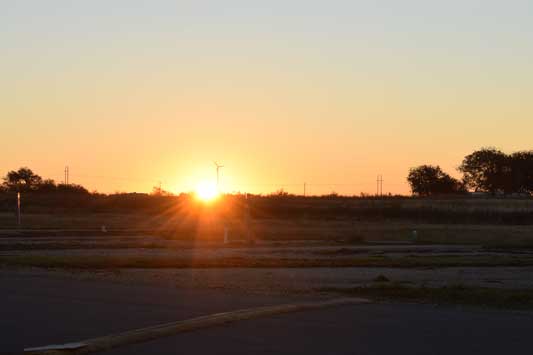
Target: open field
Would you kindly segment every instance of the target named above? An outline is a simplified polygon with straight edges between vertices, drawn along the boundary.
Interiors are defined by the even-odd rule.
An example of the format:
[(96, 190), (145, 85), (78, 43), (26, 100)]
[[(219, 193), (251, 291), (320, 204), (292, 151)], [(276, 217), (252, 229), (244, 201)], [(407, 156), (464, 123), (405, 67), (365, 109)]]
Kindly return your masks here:
[[(472, 244), (374, 243), (352, 243), (321, 240), (290, 240), (280, 241), (258, 240), (252, 246), (239, 240), (226, 245), (218, 241), (178, 240), (155, 236), (74, 236), (6, 237), (0, 238), (0, 265), (4, 272), (31, 272), (47, 277), (51, 275), (79, 279), (104, 279), (127, 284), (157, 283), (167, 287), (232, 290), (249, 293), (286, 294), (309, 294), (322, 293), (326, 290), (331, 293), (353, 290), (363, 293), (375, 292), (374, 296), (393, 296), (392, 289), (374, 290), (375, 286), (392, 285), (410, 288), (398, 291), (399, 296), (406, 294), (416, 300), (414, 289), (438, 289), (458, 286), (470, 290), (504, 289), (510, 291), (493, 297), (506, 299), (513, 290), (527, 299), (533, 286), (533, 250), (522, 247), (501, 247)], [(440, 297), (427, 292), (420, 298)]]
[[(419, 319), (424, 322), (419, 333), (430, 324), (439, 325), (442, 317), (455, 317), (487, 333), (505, 321), (506, 329), (512, 324), (517, 331), (492, 330), (496, 334), (504, 334), (512, 342), (517, 333), (526, 330), (533, 314), (533, 225), (448, 224), (416, 223), (405, 221), (364, 221), (353, 219), (255, 219), (246, 226), (240, 220), (211, 218), (184, 220), (174, 217), (110, 214), (81, 215), (76, 217), (37, 214), (26, 216), (24, 229), (0, 229), (0, 281), (7, 296), (2, 313), (8, 315), (0, 326), (5, 332), (14, 334), (1, 350), (16, 351), (24, 347), (76, 341), (92, 336), (103, 336), (114, 332), (172, 321), (184, 314), (208, 315), (207, 310), (230, 310), (242, 305), (261, 305), (352, 297), (362, 298), (370, 302), (355, 308), (332, 309), (328, 312), (311, 312), (298, 316), (275, 317), (262, 321), (249, 319), (247, 327), (282, 320), (284, 329), (301, 329), (300, 318), (310, 319), (310, 331), (320, 336), (334, 327), (339, 331), (353, 328), (358, 319), (365, 319), (360, 328), (366, 330), (379, 323), (371, 335), (380, 337), (394, 313), (402, 312), (401, 323), (392, 325), (387, 337), (392, 336), (407, 319)], [(154, 348), (163, 353), (174, 351), (186, 336), (180, 334), (137, 345), (130, 345), (105, 352), (109, 354), (149, 353)], [(59, 320), (53, 330), (41, 332), (29, 326), (18, 316), (32, 310), (32, 315), (23, 317), (41, 324), (52, 316)], [(341, 347), (352, 354), (355, 344), (350, 341)], [(229, 227), (229, 243), (223, 243), (224, 226)], [(239, 327), (226, 324), (219, 329), (230, 331)], [(210, 329), (201, 329), (196, 337), (209, 333)], [(335, 337), (333, 332), (328, 337), (327, 348)], [(263, 349), (262, 341), (249, 349)], [(516, 349), (523, 349), (523, 341), (516, 341)], [(31, 337), (19, 336), (32, 328)], [(454, 337), (437, 335), (435, 341)], [(254, 233), (252, 240), (245, 239), (250, 230)], [(104, 333), (99, 321), (108, 324)], [(340, 338), (353, 339), (351, 332)], [(448, 327), (456, 329), (456, 324), (450, 321)], [(267, 327), (263, 332), (269, 335), (273, 331)], [(204, 353), (212, 353), (213, 348), (207, 347)], [(330, 323), (320, 323), (317, 317)]]
[(133, 268), (263, 268), (315, 268), (332, 267), (336, 268), (355, 267), (387, 267), (410, 268), (431, 267), (486, 267), (509, 266), (533, 266), (533, 257), (410, 257), (390, 258), (377, 256), (373, 257), (363, 257), (344, 259), (301, 259), (279, 258), (249, 258), (235, 257), (211, 259), (195, 258), (186, 258), (178, 259), (166, 257), (102, 256), (97, 255), (83, 256), (55, 256), (27, 255), (13, 256), (0, 256), (0, 265), (9, 266), (19, 266), (53, 268), (102, 269)]
[[(196, 226), (199, 219), (207, 217), (212, 219), (216, 213), (225, 218), (237, 220), (243, 216), (244, 211), (248, 210), (254, 220), (274, 220), (293, 221), (308, 220), (319, 221), (392, 222), (397, 223), (465, 225), (469, 224), (500, 225), (533, 225), (533, 198), (474, 198), (460, 197), (438, 198), (390, 197), (383, 198), (336, 196), (311, 197), (295, 196), (251, 196), (247, 199), (241, 195), (226, 195), (211, 206), (202, 205), (190, 195), (170, 196), (153, 196), (146, 194), (89, 195), (80, 196), (62, 195), (52, 196), (48, 194), (28, 193), (22, 197), (23, 228), (99, 228), (102, 224), (111, 228), (132, 229), (173, 229), (177, 227)], [(16, 220), (14, 216), (16, 197), (12, 194), (0, 194), (0, 228), (16, 228)]]
[[(514, 307), (513, 302), (529, 304), (533, 287), (533, 225), (497, 223), (444, 223), (422, 222), (401, 218), (385, 218), (383, 214), (377, 219), (365, 213), (376, 207), (415, 211), (439, 210), (452, 213), (530, 213), (530, 200), (460, 200), (440, 201), (412, 199), (383, 201), (339, 199), (337, 208), (329, 200), (327, 208), (337, 212), (358, 210), (362, 214), (356, 217), (340, 213), (338, 217), (313, 218), (309, 217), (255, 217), (247, 224), (237, 216), (222, 217), (209, 211), (185, 218), (183, 214), (116, 213), (24, 214), (23, 229), (14, 229), (12, 214), (0, 214), (0, 267), (6, 272), (33, 272), (70, 278), (103, 279), (126, 284), (160, 282), (167, 287), (233, 290), (250, 293), (289, 294), (309, 294), (358, 292), (366, 296), (418, 301), (431, 299), (437, 302), (468, 302), (475, 300), (477, 292), (485, 293), (495, 307), (499, 300)], [(316, 199), (294, 199), (296, 212), (308, 202), (318, 207)], [(224, 226), (229, 228), (229, 243), (223, 244)], [(256, 201), (258, 205), (277, 202), (269, 199)], [(251, 231), (253, 243), (245, 240)], [(258, 210), (265, 211), (271, 207), (263, 206)], [(384, 289), (380, 277), (386, 281)], [(520, 296), (512, 297), (513, 292)]]
[[(478, 244), (488, 246), (500, 246), (533, 247), (533, 225), (444, 224), (420, 223), (405, 221), (362, 221), (355, 219), (321, 220), (311, 219), (268, 219), (254, 219), (249, 226), (255, 238), (267, 241), (285, 241), (298, 240), (353, 244), (371, 242), (382, 242), (456, 244)], [(13, 216), (8, 214), (0, 214), (1, 227), (0, 236), (13, 237), (21, 236), (28, 237), (64, 236), (70, 237), (73, 244), (77, 236), (160, 236), (167, 240), (210, 241), (218, 242), (222, 240), (224, 226), (229, 226), (230, 239), (237, 240), (243, 239), (247, 229), (239, 219), (219, 220), (215, 219), (199, 220), (189, 220), (176, 217), (150, 216), (139, 214), (95, 214), (66, 216), (45, 214), (24, 215), (23, 230), (17, 230), (13, 225)], [(144, 238), (143, 244), (152, 243), (153, 248), (160, 246), (162, 242), (151, 238)], [(107, 233), (100, 230), (104, 225)]]

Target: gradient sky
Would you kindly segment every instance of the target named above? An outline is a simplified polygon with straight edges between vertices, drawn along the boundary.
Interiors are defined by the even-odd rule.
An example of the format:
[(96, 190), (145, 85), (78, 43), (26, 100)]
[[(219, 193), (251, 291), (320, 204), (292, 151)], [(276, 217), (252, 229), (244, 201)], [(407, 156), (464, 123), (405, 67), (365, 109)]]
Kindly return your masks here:
[(199, 180), (214, 180), (213, 159), (224, 163), (223, 190), (230, 191), (270, 192), (283, 187), (288, 191), (301, 193), (305, 181), (311, 194), (375, 192), (376, 174), (384, 175), (384, 192), (408, 193), (405, 178), (410, 167), (425, 163), (439, 164), (451, 174), (465, 155), (482, 146), (495, 146), (505, 151), (533, 148), (533, 1), (452, 0), (300, 1), (108, 1), (6, 1), (0, 0), (0, 150), (0, 174), (27, 165), (43, 176), (62, 180), (64, 165), (70, 165), (71, 181), (102, 192), (129, 191), (146, 192), (161, 180), (164, 188), (175, 192), (192, 190)]

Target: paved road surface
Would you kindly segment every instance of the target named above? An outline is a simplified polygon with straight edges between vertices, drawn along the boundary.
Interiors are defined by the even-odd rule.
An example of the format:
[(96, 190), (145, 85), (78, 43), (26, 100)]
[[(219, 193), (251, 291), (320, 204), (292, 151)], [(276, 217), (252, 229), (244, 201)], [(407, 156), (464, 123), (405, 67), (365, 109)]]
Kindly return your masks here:
[[(372, 304), (343, 307), (290, 314), (264, 319), (258, 319), (184, 334), (112, 350), (107, 355), (132, 354), (172, 354), (191, 352), (195, 354), (325, 354), (503, 354), (531, 353), (529, 337), (533, 329), (533, 315), (528, 313), (470, 310), (453, 307), (435, 307), (428, 305), (386, 304)], [(218, 291), (170, 289), (154, 286), (131, 286), (107, 282), (41, 278), (14, 275), (10, 276), (2, 271), (0, 279), (1, 302), (0, 309), (0, 353), (13, 353), (27, 347), (74, 341), (170, 321), (236, 309), (294, 301), (295, 299)]]
[(106, 355), (175, 354), (183, 353), (204, 354), (389, 354), (444, 354), (448, 355), (473, 354), (531, 354), (530, 334), (533, 329), (533, 317), (491, 312), (460, 311), (448, 308), (436, 309), (430, 306), (410, 305), (359, 305), (332, 309), (317, 310), (313, 312), (288, 314), (267, 319), (258, 319), (166, 338), (147, 343), (129, 346), (107, 352)]

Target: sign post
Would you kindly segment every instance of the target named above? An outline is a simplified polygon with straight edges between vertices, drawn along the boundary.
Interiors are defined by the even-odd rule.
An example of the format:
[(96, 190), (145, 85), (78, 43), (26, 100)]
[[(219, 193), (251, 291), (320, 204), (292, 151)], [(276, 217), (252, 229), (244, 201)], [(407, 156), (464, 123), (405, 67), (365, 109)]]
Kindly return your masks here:
[(20, 192), (17, 192), (17, 225), (19, 229), (21, 225), (21, 201)]

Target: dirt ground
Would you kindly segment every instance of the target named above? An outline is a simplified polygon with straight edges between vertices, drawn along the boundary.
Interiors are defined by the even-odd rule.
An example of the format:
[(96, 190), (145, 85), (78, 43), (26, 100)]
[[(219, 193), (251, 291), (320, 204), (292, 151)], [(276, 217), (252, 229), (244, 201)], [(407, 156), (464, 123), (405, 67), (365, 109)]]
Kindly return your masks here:
[(288, 268), (264, 269), (256, 268), (192, 269), (131, 269), (109, 270), (76, 270), (29, 268), (3, 268), (0, 272), (5, 275), (21, 275), (84, 280), (103, 280), (128, 284), (155, 284), (175, 288), (214, 289), (237, 290), (248, 293), (269, 294), (297, 294), (314, 293), (325, 288), (348, 288), (375, 284), (381, 274), (392, 282), (407, 285), (429, 287), (456, 286), (519, 289), (533, 289), (533, 267), (522, 268), (504, 267), (500, 268), (446, 268), (433, 270), (415, 269), (381, 268)]
[[(177, 288), (201, 288), (239, 290), (244, 292), (281, 294), (294, 293), (308, 293), (327, 288), (347, 288), (376, 284), (380, 278), (396, 284), (424, 287), (460, 286), (514, 289), (533, 289), (532, 266), (464, 266), (452, 267), (424, 266), (404, 268), (400, 267), (327, 267), (328, 263), (334, 263), (340, 260), (372, 260), (379, 257), (388, 260), (431, 260), (435, 257), (442, 261), (448, 258), (464, 258), (468, 260), (513, 260), (520, 257), (529, 260), (533, 255), (533, 250), (520, 248), (489, 248), (479, 245), (454, 245), (405, 243), (401, 244), (339, 244), (334, 242), (312, 241), (286, 241), (282, 242), (260, 241), (253, 245), (247, 245), (240, 242), (227, 243), (171, 241), (156, 237), (138, 236), (126, 236), (108, 237), (95, 236), (91, 237), (22, 237), (0, 238), (0, 259), (3, 263), (1, 273), (13, 273), (60, 278), (91, 279), (103, 279), (118, 283), (145, 284), (159, 284)], [(133, 257), (156, 262), (161, 259), (192, 260), (217, 260), (240, 258), (258, 260), (317, 260), (326, 266), (318, 267), (258, 267), (230, 267), (218, 268), (170, 267), (148, 268), (136, 267), (118, 268), (114, 267), (82, 268), (55, 267), (37, 268), (30, 265), (9, 265), (11, 258), (20, 256), (33, 257), (46, 257), (88, 260), (95, 258), (107, 257), (113, 260)]]

